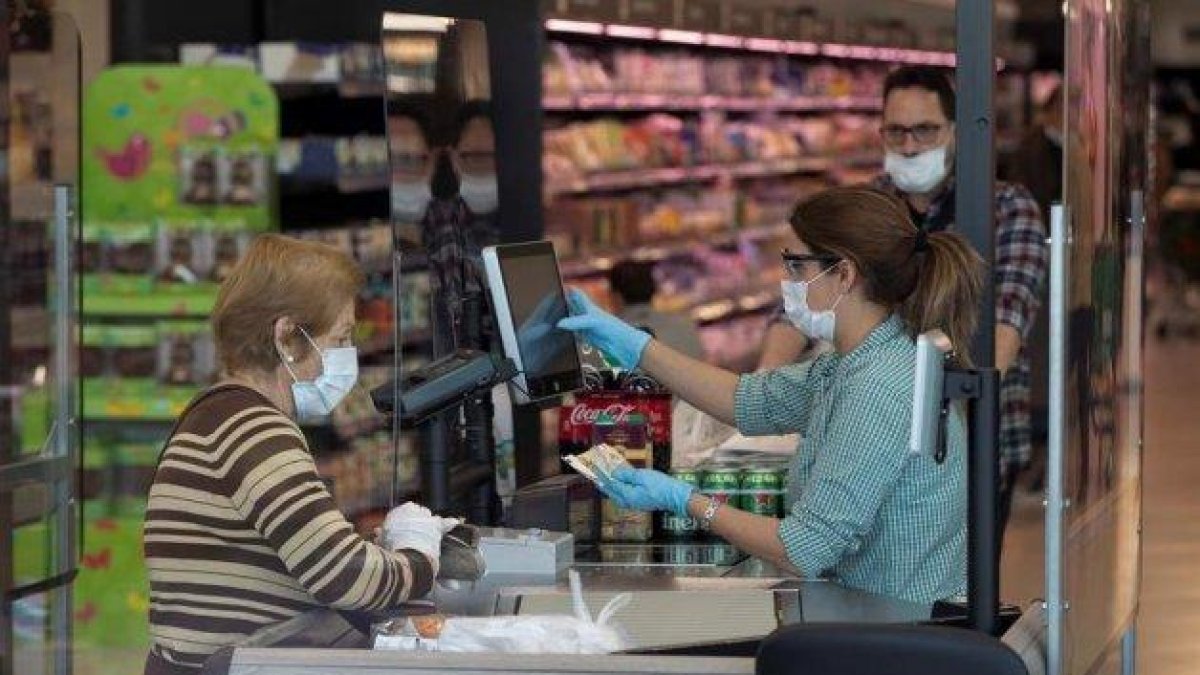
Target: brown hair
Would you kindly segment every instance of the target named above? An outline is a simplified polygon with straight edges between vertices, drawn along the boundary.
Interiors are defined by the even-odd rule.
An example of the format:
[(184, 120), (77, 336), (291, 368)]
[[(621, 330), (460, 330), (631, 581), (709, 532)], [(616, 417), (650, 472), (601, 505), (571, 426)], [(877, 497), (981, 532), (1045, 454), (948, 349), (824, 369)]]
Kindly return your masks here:
[[(225, 373), (251, 370), (270, 372), (280, 363), (274, 340), (274, 326), (277, 319), (287, 317), (313, 337), (329, 333), (346, 303), (354, 301), (364, 282), (364, 276), (350, 257), (329, 245), (299, 240), (275, 234), (257, 236), (221, 286), (211, 318), (218, 360)], [(303, 356), (309, 346), (308, 341), (296, 334), (290, 347)]]
[(854, 263), (863, 279), (867, 298), (897, 312), (913, 337), (931, 330), (940, 329), (950, 338), (960, 363), (969, 363), (970, 341), (976, 326), (983, 281), (984, 262), (961, 235), (944, 231), (925, 233), (915, 225), (907, 207), (900, 199), (879, 190), (867, 187), (840, 187), (823, 191), (801, 202), (795, 209), (791, 221), (795, 234), (817, 254), (831, 254)]

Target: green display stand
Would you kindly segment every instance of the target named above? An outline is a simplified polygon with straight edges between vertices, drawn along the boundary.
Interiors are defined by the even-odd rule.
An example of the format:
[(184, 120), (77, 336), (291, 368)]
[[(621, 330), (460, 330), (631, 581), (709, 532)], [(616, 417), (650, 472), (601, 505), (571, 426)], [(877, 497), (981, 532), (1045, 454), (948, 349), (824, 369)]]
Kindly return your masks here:
[[(240, 67), (120, 66), (101, 73), (87, 91), (83, 113), (82, 182), (82, 277), (85, 350), (102, 372), (92, 371), (82, 384), (85, 474), (101, 491), (86, 503), (80, 571), (75, 587), (75, 647), (143, 651), (148, 645), (148, 590), (141, 541), (145, 481), (171, 422), (214, 374), (211, 345), (201, 347), (220, 281), (256, 233), (276, 229), (275, 156), (278, 148), (279, 114), (275, 90), (254, 72)], [(171, 340), (182, 341), (185, 364), (185, 381), (180, 382)], [(130, 351), (142, 349), (138, 365), (130, 366)]]

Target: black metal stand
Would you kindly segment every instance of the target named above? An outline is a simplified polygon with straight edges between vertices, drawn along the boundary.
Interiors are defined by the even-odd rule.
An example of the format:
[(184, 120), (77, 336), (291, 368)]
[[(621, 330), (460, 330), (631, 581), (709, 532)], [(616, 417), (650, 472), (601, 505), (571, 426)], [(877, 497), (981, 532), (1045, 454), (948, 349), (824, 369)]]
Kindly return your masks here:
[[(495, 474), (494, 450), (495, 446), (493, 425), (494, 411), (490, 390), (479, 392), (463, 404), (464, 440), (468, 465), (485, 471), (473, 485), (466, 486), (470, 492), (468, 508), (469, 522), (481, 525), (495, 525), (498, 514)], [(469, 293), (464, 300), (463, 309), (464, 341), (468, 348), (486, 351), (491, 347), (483, 326), (486, 306), (482, 293)]]
[(945, 372), (943, 403), (947, 409), (952, 401), (966, 401), (968, 406), (968, 607), (968, 623), (972, 628), (993, 636), (998, 634), (1000, 623), (999, 582), (999, 543), (997, 535), (998, 477), (997, 445), (999, 428), (997, 415), (998, 407), (999, 373), (994, 369), (964, 369), (948, 367)]

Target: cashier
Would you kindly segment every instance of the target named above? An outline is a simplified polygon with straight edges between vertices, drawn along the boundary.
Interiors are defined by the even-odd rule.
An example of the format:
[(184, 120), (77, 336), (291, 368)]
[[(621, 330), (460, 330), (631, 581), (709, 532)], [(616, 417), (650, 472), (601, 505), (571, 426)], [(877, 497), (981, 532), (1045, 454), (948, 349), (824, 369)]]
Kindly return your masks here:
[(640, 367), (690, 403), (748, 435), (800, 433), (804, 439), (789, 469), (788, 516), (780, 519), (751, 514), (702, 496), (693, 486), (651, 469), (619, 470), (602, 488), (619, 506), (642, 510), (663, 510), (690, 517), (745, 552), (807, 577), (832, 577), (849, 587), (923, 603), (961, 594), (966, 587), (966, 429), (961, 410), (950, 416), (946, 437), (948, 451), (943, 463), (908, 451), (916, 358), (915, 335), (939, 329), (957, 346), (968, 345), (975, 325), (984, 263), (960, 235), (946, 231), (925, 233), (917, 228), (903, 201), (867, 186), (829, 189), (799, 203), (790, 222), (801, 244), (782, 256), (789, 278), (782, 285), (788, 319), (811, 338), (831, 343), (832, 351), (817, 358), (809, 369), (793, 366), (741, 376), (687, 357), (597, 308), (582, 292), (571, 292), (572, 315), (558, 326), (576, 332), (627, 368)]
[(265, 234), (256, 239), (222, 284), (210, 322), (222, 371), (220, 381), (193, 400), (179, 418), (161, 454), (149, 494), (143, 540), (150, 587), (149, 617), (151, 645), (145, 668), (147, 675), (199, 673), (206, 659), (218, 649), (312, 609), (382, 610), (429, 593), (438, 569), (441, 535), (457, 521), (439, 518), (417, 504), (404, 504), (387, 515), (382, 546), (362, 538), (336, 505), (320, 476), (298, 422), (323, 421), (356, 386), (357, 354), (352, 342), (356, 299), (364, 277), (348, 256), (326, 245)]

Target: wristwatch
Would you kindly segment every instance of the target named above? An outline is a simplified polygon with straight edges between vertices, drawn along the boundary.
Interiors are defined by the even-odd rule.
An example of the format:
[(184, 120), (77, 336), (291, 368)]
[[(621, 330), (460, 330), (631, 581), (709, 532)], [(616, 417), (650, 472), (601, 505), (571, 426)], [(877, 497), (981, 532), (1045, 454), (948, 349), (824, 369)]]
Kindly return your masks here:
[(714, 499), (710, 496), (705, 496), (708, 502), (707, 506), (699, 521), (699, 526), (702, 531), (707, 531), (711, 530), (712, 522), (722, 503)]

